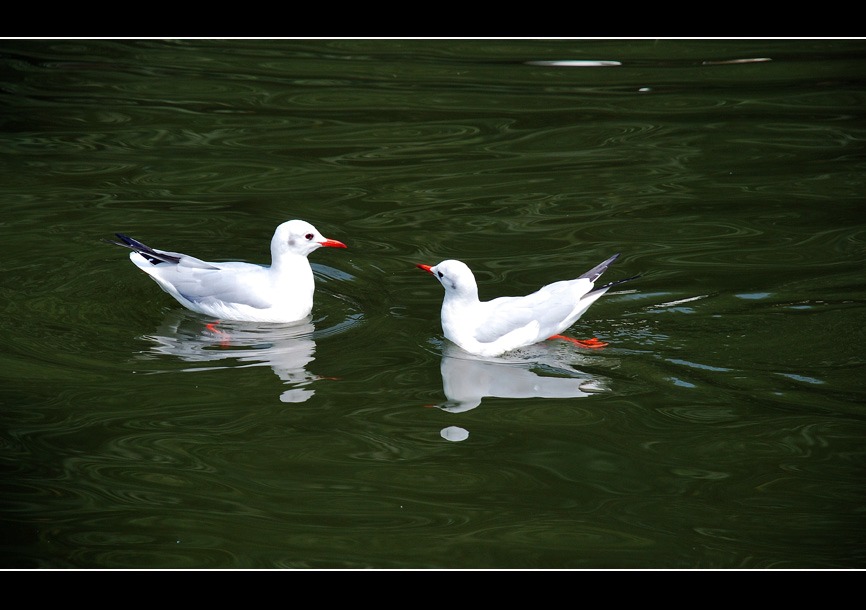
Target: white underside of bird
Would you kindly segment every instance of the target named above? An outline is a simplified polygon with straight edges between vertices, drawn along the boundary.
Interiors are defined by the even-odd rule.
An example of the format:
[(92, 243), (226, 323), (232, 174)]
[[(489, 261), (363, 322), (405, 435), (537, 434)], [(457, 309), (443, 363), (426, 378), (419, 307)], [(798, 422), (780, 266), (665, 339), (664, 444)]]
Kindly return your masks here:
[(271, 241), (271, 265), (267, 266), (244, 262), (209, 262), (181, 253), (155, 249), (122, 234), (116, 234), (122, 242), (110, 242), (132, 249), (130, 260), (140, 269), (146, 273), (167, 293), (188, 309), (217, 319), (254, 322), (287, 323), (303, 319), (311, 313), (315, 288), (314, 275), (306, 255), (321, 247), (346, 248), (342, 242), (325, 238), (311, 224), (301, 220), (290, 220), (278, 226)]
[[(473, 273), (465, 263), (457, 260), (445, 260), (434, 266), (418, 264), (418, 267), (434, 275), (446, 289), (441, 308), (441, 324), (445, 337), (469, 353), (481, 356), (497, 356), (509, 351), (555, 337), (573, 325), (597, 299), (607, 292), (610, 287), (634, 278), (628, 278), (595, 288), (595, 281), (620, 254), (616, 254), (576, 279), (554, 282), (526, 296), (505, 296), (486, 301), (479, 300), (477, 284)], [(597, 347), (605, 344), (591, 340), (586, 347)]]

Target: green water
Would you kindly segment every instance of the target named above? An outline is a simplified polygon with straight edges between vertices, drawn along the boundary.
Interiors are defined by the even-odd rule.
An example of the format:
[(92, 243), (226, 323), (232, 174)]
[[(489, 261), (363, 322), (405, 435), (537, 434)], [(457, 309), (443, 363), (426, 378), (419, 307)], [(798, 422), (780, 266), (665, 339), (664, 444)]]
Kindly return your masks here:
[[(864, 333), (866, 40), (30, 40), (0, 40), (0, 293), (2, 300), (0, 371), (0, 568), (518, 569), (643, 568), (866, 568)], [(294, 327), (227, 324), (214, 336), (203, 317), (184, 310), (130, 263), (125, 252), (100, 240), (122, 231), (153, 246), (209, 259), (268, 263), (268, 243), (277, 223), (301, 217), (349, 248), (311, 254), (318, 287), (312, 317)], [(475, 269), (482, 298), (529, 293), (543, 284), (578, 275), (616, 252), (623, 253), (604, 280), (642, 275), (596, 302), (568, 334), (610, 343), (598, 351), (550, 341), (487, 363), (465, 357), (443, 338), (439, 320), (442, 286), (414, 265), (458, 257)]]

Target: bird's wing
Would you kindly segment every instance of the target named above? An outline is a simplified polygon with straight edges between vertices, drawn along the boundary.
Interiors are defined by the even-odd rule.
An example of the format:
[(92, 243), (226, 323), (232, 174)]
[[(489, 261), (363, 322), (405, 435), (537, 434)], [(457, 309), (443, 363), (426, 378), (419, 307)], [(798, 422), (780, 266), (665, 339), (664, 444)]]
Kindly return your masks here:
[(502, 336), (536, 322), (542, 336), (549, 331), (549, 335), (558, 333), (561, 324), (571, 316), (582, 296), (592, 288), (592, 283), (586, 278), (562, 281), (546, 286), (532, 294), (521, 297), (501, 297), (482, 304), (485, 320), (476, 330), (475, 337), (478, 341), (485, 343), (494, 341)]
[(617, 253), (612, 256), (583, 274), (578, 279), (586, 278), (594, 283), (621, 254)]
[(260, 309), (270, 308), (273, 304), (268, 298), (267, 271), (262, 266), (245, 263), (208, 263), (184, 255), (178, 264), (170, 267), (159, 265), (146, 270), (162, 284), (166, 284), (188, 301), (199, 304), (210, 304), (221, 302), (228, 304), (238, 304)]
[(156, 252), (165, 255), (176, 257), (179, 259), (177, 263), (178, 266), (184, 269), (207, 270), (220, 270), (224, 268), (226, 264), (208, 262), (188, 255), (158, 250), (153, 250)]

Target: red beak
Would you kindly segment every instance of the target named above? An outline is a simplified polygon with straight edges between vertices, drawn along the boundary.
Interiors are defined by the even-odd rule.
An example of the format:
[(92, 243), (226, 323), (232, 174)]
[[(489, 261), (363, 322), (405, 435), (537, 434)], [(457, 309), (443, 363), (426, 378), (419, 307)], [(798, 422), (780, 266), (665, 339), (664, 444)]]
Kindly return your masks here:
[(416, 264), (416, 268), (417, 267), (429, 273), (433, 274), (431, 266), (422, 264)]
[(339, 241), (330, 239), (325, 239), (325, 241), (319, 242), (321, 246), (325, 247), (344, 248), (348, 248), (345, 244)]

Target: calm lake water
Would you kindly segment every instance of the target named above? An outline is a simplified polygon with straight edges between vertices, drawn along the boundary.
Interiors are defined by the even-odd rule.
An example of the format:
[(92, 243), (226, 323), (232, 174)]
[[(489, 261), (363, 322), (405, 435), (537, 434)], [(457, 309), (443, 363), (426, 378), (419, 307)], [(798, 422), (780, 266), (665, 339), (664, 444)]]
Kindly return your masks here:
[[(0, 39), (0, 287), (3, 305), (0, 383), (0, 567), (10, 569), (800, 569), (866, 569), (866, 318), (864, 193), (866, 189), (866, 40), (26, 40)], [(277, 223), (300, 217), (349, 248), (311, 254), (318, 287), (312, 317), (296, 325), (223, 324), (224, 336), (211, 333), (205, 317), (184, 310), (103, 239), (122, 231), (154, 246), (210, 259), (269, 263), (269, 241)], [(642, 275), (595, 303), (568, 334), (610, 343), (598, 351), (550, 341), (491, 360), (470, 358), (443, 339), (439, 318), (443, 287), (414, 264), (460, 258), (475, 270), (482, 298), (529, 293), (545, 283), (577, 276), (617, 251), (623, 253), (603, 279)]]

